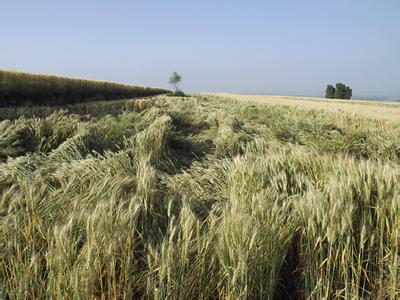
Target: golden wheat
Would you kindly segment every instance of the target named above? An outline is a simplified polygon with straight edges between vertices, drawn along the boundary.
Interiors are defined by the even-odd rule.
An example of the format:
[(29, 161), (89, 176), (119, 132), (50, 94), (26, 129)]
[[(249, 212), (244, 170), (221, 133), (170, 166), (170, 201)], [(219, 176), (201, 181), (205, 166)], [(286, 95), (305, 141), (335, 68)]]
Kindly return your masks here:
[(171, 299), (213, 298), (236, 299), (321, 299), (344, 298), (397, 299), (399, 295), (400, 187), (400, 128), (398, 123), (328, 111), (306, 110), (280, 105), (246, 103), (213, 96), (195, 95), (185, 98), (162, 97), (136, 102), (92, 104), (90, 116), (84, 111), (46, 111), (39, 117), (24, 117), (0, 122), (0, 297), (17, 299), (66, 298), (130, 299), (137, 298)]

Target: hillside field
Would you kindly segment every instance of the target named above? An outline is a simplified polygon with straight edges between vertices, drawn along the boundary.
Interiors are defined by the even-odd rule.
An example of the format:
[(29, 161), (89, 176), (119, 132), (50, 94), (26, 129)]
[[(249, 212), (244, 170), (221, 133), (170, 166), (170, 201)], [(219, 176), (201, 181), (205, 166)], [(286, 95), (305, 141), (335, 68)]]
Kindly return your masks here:
[(195, 94), (185, 98), (158, 96), (141, 100), (90, 103), (83, 106), (70, 106), (63, 109), (43, 107), (0, 110), (0, 247), (0, 298), (23, 299), (141, 299), (399, 299), (400, 292), (400, 105), (256, 96)]
[(163, 89), (125, 85), (111, 82), (97, 81), (73, 78), (35, 74), (19, 72), (0, 70), (0, 108), (9, 107), (34, 106), (48, 106), (63, 105), (103, 100), (110, 100), (152, 96), (166, 93), (169, 91)]

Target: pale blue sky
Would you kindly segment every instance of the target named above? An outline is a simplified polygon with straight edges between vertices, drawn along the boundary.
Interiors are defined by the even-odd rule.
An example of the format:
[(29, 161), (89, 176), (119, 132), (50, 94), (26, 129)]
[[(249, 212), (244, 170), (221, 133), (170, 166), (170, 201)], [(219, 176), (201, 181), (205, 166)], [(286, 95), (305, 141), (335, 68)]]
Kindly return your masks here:
[(0, 68), (115, 81), (134, 84), (167, 87), (168, 75), (175, 70), (183, 75), (183, 89), (189, 91), (226, 91), (248, 93), (260, 93), (306, 95), (322, 95), (326, 84), (341, 81), (351, 85), (355, 96), (375, 96), (400, 97), (400, 0), (287, 1), (128, 1), (40, 1), (0, 0)]

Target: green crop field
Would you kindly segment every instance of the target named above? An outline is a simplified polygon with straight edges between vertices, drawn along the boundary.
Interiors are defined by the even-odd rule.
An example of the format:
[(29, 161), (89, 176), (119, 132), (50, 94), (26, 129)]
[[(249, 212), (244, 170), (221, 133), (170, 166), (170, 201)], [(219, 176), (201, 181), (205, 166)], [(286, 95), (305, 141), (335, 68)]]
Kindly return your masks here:
[(245, 101), (224, 96), (196, 94), (185, 98), (160, 96), (145, 100), (93, 103), (82, 107), (72, 106), (62, 110), (43, 107), (0, 110), (0, 185), (0, 298), (55, 299), (126, 299), (139, 298), (164, 299), (398, 299), (400, 295), (400, 105), (381, 108), (391, 112), (389, 119), (368, 113), (369, 109), (379, 110), (379, 104), (341, 103), (328, 110), (317, 100), (299, 108), (284, 101)]

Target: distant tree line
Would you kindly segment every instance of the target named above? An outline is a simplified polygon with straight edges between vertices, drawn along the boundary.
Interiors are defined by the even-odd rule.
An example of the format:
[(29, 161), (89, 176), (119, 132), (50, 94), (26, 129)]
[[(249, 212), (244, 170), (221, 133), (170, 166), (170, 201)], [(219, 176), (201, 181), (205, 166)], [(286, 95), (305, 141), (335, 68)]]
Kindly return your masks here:
[(332, 85), (328, 84), (326, 88), (326, 90), (325, 97), (333, 99), (333, 98), (338, 99), (351, 99), (352, 95), (352, 89), (348, 86), (342, 83), (336, 83), (336, 87), (335, 87)]
[(43, 75), (37, 75), (26, 73), (3, 71), (0, 70), (0, 107), (31, 106), (42, 106), (63, 105), (100, 100), (112, 100), (128, 98), (144, 97), (167, 93), (167, 90), (155, 88), (133, 86), (107, 82), (94, 81)]

